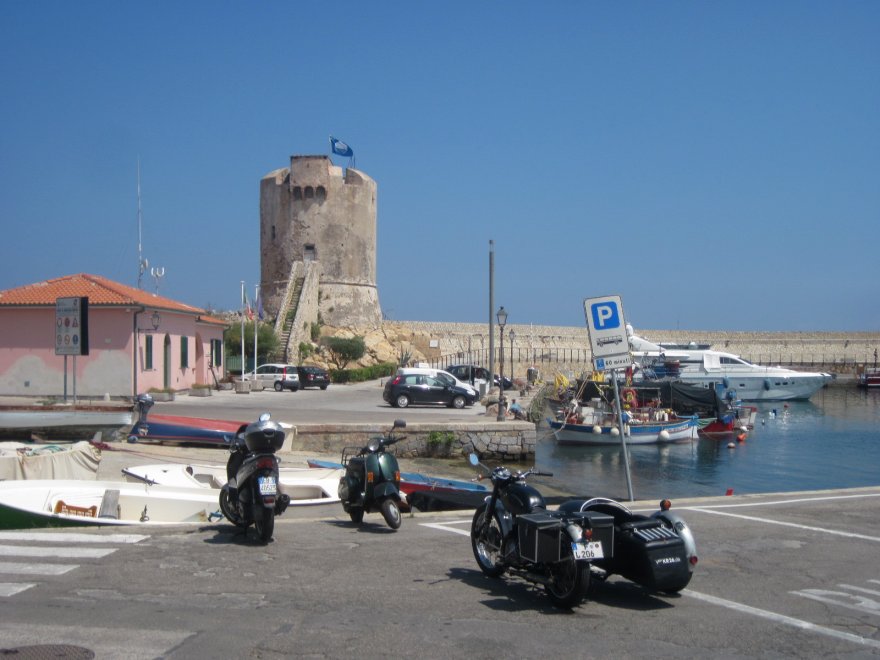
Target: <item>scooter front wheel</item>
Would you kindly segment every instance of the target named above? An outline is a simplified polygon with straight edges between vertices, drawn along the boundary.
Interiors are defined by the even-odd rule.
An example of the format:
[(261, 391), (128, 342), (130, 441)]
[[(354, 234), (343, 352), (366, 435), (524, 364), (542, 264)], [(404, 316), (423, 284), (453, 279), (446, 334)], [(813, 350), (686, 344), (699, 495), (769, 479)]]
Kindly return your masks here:
[(349, 510), (349, 514), (351, 519), (353, 523), (359, 525), (362, 523), (364, 516), (364, 509), (361, 507), (354, 507)]
[(391, 529), (396, 530), (401, 526), (402, 520), (400, 510), (395, 500), (391, 498), (383, 500), (381, 507), (381, 513), (386, 522)]

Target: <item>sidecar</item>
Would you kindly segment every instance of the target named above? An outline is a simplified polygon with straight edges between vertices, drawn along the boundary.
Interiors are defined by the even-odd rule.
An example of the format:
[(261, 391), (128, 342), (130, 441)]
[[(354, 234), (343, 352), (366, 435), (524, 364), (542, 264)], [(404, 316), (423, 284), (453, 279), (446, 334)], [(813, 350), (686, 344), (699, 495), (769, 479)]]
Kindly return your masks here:
[(605, 498), (595, 498), (588, 500), (575, 500), (564, 503), (559, 507), (559, 511), (576, 512), (594, 511), (611, 516), (614, 520), (614, 555), (594, 562), (594, 566), (605, 572), (604, 578), (616, 573), (652, 591), (675, 593), (685, 588), (690, 580), (697, 561), (695, 546), (689, 529), (682, 519), (668, 510), (667, 501), (661, 504), (661, 510), (651, 516), (635, 514), (619, 502)]

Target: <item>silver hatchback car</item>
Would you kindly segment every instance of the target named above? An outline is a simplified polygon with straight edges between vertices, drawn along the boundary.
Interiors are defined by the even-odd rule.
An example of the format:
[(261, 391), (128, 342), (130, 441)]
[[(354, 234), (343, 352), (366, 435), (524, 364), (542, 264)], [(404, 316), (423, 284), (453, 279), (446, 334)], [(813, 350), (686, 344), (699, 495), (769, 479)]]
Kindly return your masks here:
[(297, 367), (294, 365), (279, 363), (271, 363), (258, 366), (255, 371), (244, 375), (243, 380), (250, 381), (257, 381), (262, 383), (264, 388), (271, 386), (278, 392), (288, 389), (295, 392), (300, 389), (300, 382)]

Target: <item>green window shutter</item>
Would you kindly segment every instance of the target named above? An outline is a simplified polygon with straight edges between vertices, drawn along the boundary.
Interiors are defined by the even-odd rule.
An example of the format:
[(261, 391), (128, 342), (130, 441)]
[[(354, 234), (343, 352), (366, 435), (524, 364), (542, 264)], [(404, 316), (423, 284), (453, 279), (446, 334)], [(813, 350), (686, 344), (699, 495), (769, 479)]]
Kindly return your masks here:
[(145, 335), (145, 344), (144, 367), (145, 370), (149, 370), (153, 368), (153, 335)]
[(188, 336), (181, 336), (180, 357), (180, 364), (181, 368), (188, 368)]

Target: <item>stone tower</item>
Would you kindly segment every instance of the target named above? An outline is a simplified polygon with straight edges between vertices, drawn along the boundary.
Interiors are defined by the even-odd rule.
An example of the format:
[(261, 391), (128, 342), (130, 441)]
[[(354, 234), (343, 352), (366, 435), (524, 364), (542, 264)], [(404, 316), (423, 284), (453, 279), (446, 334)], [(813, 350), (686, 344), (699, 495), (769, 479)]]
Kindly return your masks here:
[(284, 304), (285, 294), (296, 272), (310, 273), (310, 266), (318, 265), (318, 291), (304, 291), (305, 303), (311, 295), (315, 318), (318, 313), (325, 324), (337, 327), (378, 327), (382, 321), (376, 282), (376, 182), (360, 171), (334, 166), (328, 156), (291, 156), (290, 167), (271, 172), (262, 179), (260, 193), (260, 233), (261, 285), (265, 309), (271, 317), (277, 315)]

